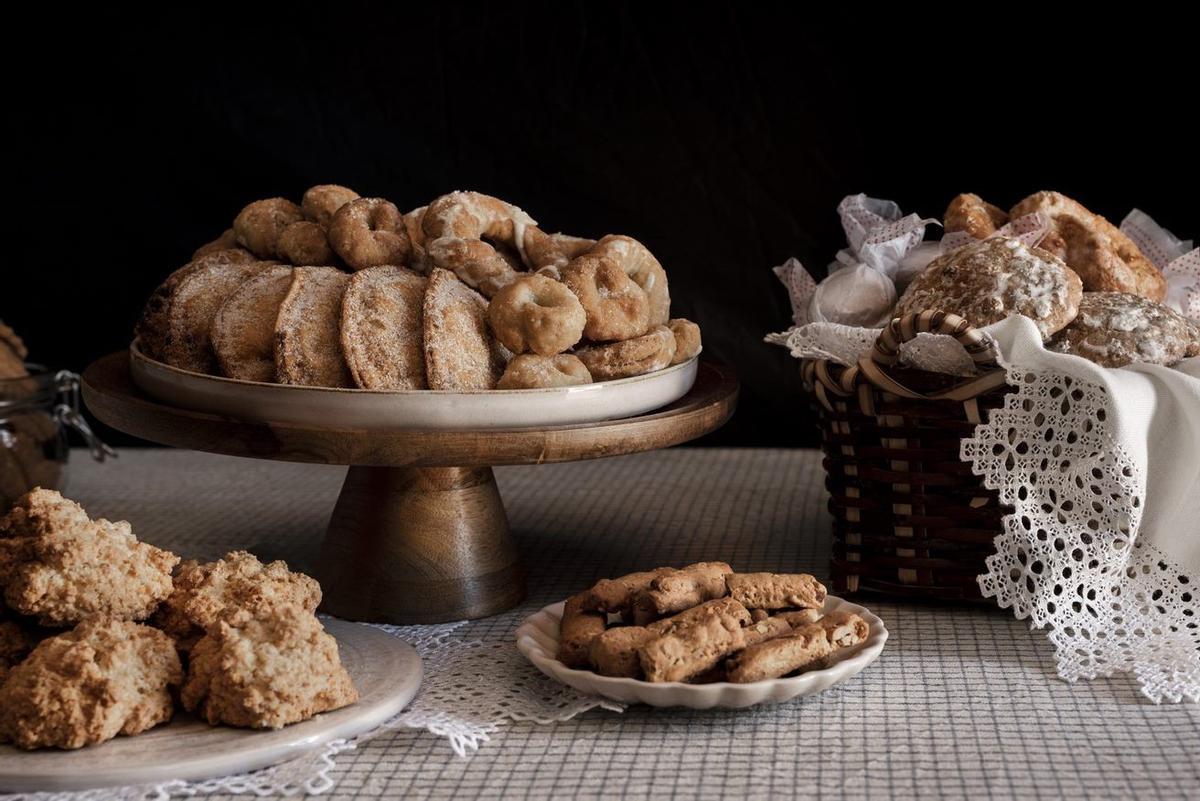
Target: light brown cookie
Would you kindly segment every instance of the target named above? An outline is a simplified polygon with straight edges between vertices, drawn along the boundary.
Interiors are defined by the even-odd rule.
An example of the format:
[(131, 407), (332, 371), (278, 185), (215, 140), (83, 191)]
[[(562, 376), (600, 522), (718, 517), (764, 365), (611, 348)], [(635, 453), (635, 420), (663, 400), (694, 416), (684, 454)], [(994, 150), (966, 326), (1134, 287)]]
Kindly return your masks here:
[(515, 357), (509, 362), (497, 384), (497, 389), (506, 390), (572, 386), (591, 383), (592, 379), (588, 370), (576, 356), (569, 354), (560, 354), (553, 356), (541, 356), (534, 354), (522, 354)]
[(487, 323), (487, 301), (448, 270), (436, 268), (430, 273), (423, 301), (423, 329), (427, 380), (429, 389), (463, 391), (494, 389), (511, 355), (493, 337)]
[(621, 235), (607, 235), (599, 240), (590, 253), (596, 256), (614, 261), (645, 293), (649, 302), (649, 326), (667, 325), (670, 315), (670, 299), (667, 275), (660, 263), (644, 245), (634, 238)]
[(278, 383), (330, 387), (354, 387), (353, 379), (344, 357), (341, 341), (341, 304), (350, 280), (350, 275), (330, 267), (298, 267), (293, 270), (292, 283), (280, 306), (274, 330), (276, 379)]
[(659, 635), (650, 629), (639, 626), (621, 626), (604, 631), (591, 640), (588, 655), (590, 663), (600, 675), (615, 677), (642, 678), (642, 672), (639, 651), (643, 646)]
[(564, 605), (564, 609), (560, 624), (559, 644), (557, 654), (559, 661), (572, 668), (586, 668), (589, 664), (589, 649), (593, 640), (605, 631), (607, 614), (583, 609), (585, 594), (581, 593), (567, 600)]
[(1200, 355), (1200, 328), (1186, 317), (1163, 305), (1134, 294), (1114, 292), (1083, 292), (1078, 314), (1070, 324), (1053, 337), (1046, 347), (1050, 350), (1080, 356), (1105, 367), (1119, 367), (1134, 363), (1171, 365), (1188, 356)]
[[(651, 613), (654, 618), (672, 615), (710, 600), (722, 597), (727, 594), (726, 577), (732, 573), (732, 568), (725, 562), (701, 562), (684, 567), (676, 572), (655, 577), (648, 588), (635, 602), (635, 607)], [(634, 622), (644, 623), (648, 620), (638, 621)]]
[(213, 322), (223, 303), (244, 283), (270, 266), (271, 262), (228, 262), (214, 259), (180, 278), (171, 295), (167, 318), (167, 332), (162, 354), (164, 362), (175, 367), (200, 373), (213, 374), (218, 373), (218, 364), (211, 340)]
[(869, 625), (857, 614), (841, 612), (828, 615), (816, 622), (796, 628), (792, 632), (750, 645), (727, 662), (728, 678), (730, 682), (745, 683), (776, 678), (815, 667), (834, 652), (863, 642), (869, 635)]
[(659, 636), (649, 641), (639, 649), (640, 662), (646, 678), (650, 682), (683, 681), (714, 667), (727, 655), (746, 646), (744, 627), (751, 623), (749, 611), (737, 601), (727, 597), (711, 601), (689, 610), (689, 618), (672, 626)]
[(220, 307), (213, 321), (210, 337), (220, 372), (227, 377), (242, 380), (274, 383), (276, 375), (274, 353), (274, 331), (280, 307), (291, 286), (292, 280), (292, 267), (285, 265), (271, 265), (246, 281), (231, 294)]
[(359, 270), (378, 265), (401, 265), (407, 263), (411, 250), (404, 219), (395, 205), (381, 198), (358, 198), (343, 205), (333, 216), (328, 229), (328, 240), (334, 251), (351, 270)]
[(1082, 292), (1080, 278), (1057, 257), (1038, 248), (1029, 248), (1017, 239), (999, 236), (995, 236), (968, 245), (934, 259), (923, 272), (914, 279), (896, 304), (895, 316), (933, 310), (958, 314), (978, 328), (1018, 314), (1032, 319), (1045, 339), (1060, 330), (1075, 317)]
[(278, 246), (280, 236), (289, 225), (304, 219), (301, 208), (290, 201), (278, 197), (253, 202), (244, 207), (232, 223), (237, 243), (262, 259), (276, 259), (283, 258)]
[(956, 196), (951, 202), (944, 213), (944, 227), (946, 232), (963, 232), (976, 239), (983, 239), (993, 234), (1008, 221), (1008, 215), (1001, 209), (985, 201), (978, 195), (967, 193)]
[(337, 259), (328, 241), (325, 230), (315, 222), (305, 220), (293, 223), (283, 230), (278, 241), (277, 248), (284, 260), (293, 265), (312, 266), (332, 266), (337, 264)]
[(519, 277), (496, 293), (488, 306), (489, 323), (496, 338), (508, 349), (516, 354), (531, 352), (544, 356), (551, 356), (568, 350), (581, 339), (587, 319), (583, 306), (573, 292), (560, 282), (541, 275), (532, 274)]
[(676, 572), (675, 568), (661, 567), (650, 571), (641, 571), (610, 579), (602, 579), (596, 582), (584, 595), (581, 608), (609, 613), (631, 613), (635, 599), (650, 588), (652, 582), (655, 578)]
[(302, 196), (301, 209), (306, 219), (314, 222), (324, 229), (328, 229), (333, 218), (337, 211), (347, 203), (359, 198), (358, 193), (344, 186), (329, 184), (310, 187)]
[(670, 362), (671, 365), (683, 363), (700, 354), (702, 348), (701, 333), (700, 327), (692, 321), (682, 318), (678, 318), (669, 320), (668, 325), (674, 336), (676, 345), (674, 354)]
[(812, 576), (807, 574), (742, 573), (734, 573), (725, 577), (730, 597), (750, 608), (773, 610), (791, 608), (821, 608), (826, 596), (826, 588)]
[(405, 268), (385, 265), (361, 270), (352, 276), (342, 302), (341, 340), (347, 363), (357, 386), (368, 389), (387, 390), (425, 389), (427, 385), (425, 373), (422, 310), (427, 280)]
[[(427, 259), (435, 266), (455, 273), (463, 281), (489, 299), (516, 277), (525, 266), (519, 256), (523, 251), (526, 230), (537, 224), (520, 209), (497, 198), (471, 191), (455, 191), (442, 196), (430, 203), (422, 216), (422, 225)], [(513, 260), (503, 253), (504, 248), (519, 255)]]
[(594, 380), (599, 381), (611, 380), (650, 373), (664, 368), (670, 365), (675, 353), (676, 341), (674, 333), (666, 326), (657, 326), (644, 335), (628, 340), (600, 345), (594, 345), (578, 349), (575, 353), (588, 369)]
[(596, 342), (619, 341), (641, 336), (650, 329), (650, 301), (644, 289), (631, 278), (617, 261), (589, 253), (574, 260), (562, 272), (562, 281), (578, 298), (586, 313), (585, 338)]

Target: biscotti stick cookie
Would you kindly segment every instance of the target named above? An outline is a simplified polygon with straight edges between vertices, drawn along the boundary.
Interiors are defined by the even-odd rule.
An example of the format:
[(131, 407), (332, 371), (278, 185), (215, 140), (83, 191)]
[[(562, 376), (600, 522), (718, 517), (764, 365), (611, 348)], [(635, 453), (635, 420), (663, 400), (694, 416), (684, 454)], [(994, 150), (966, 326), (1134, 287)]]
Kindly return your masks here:
[(733, 572), (730, 566), (723, 562), (701, 562), (683, 568), (676, 572), (660, 576), (653, 579), (648, 590), (638, 598), (635, 615), (650, 612), (655, 617), (673, 614), (706, 602), (727, 595), (726, 576)]
[(812, 576), (807, 574), (735, 573), (726, 577), (730, 596), (749, 608), (759, 608), (772, 610), (792, 607), (809, 608), (822, 606), (826, 596), (826, 588)]
[(791, 632), (794, 630), (787, 620), (779, 616), (767, 618), (757, 622), (753, 622), (744, 630), (745, 643), (747, 647)]
[(787, 621), (792, 628), (796, 628), (815, 622), (820, 619), (822, 615), (820, 610), (816, 608), (807, 608), (809, 609), (790, 610), (777, 612), (773, 617), (780, 618)]
[(617, 677), (640, 678), (642, 674), (638, 651), (642, 646), (659, 635), (650, 629), (639, 626), (621, 626), (605, 631), (591, 641), (589, 651), (590, 660), (596, 671), (601, 675)]
[(869, 633), (869, 626), (861, 617), (852, 613), (833, 613), (816, 622), (796, 629), (792, 632), (749, 646), (727, 662), (729, 681), (737, 683), (746, 683), (779, 677), (810, 667), (839, 649), (856, 645), (865, 640)]
[(684, 622), (672, 625), (666, 632), (645, 644), (638, 652), (646, 679), (653, 682), (682, 681), (712, 668), (725, 656), (744, 647), (745, 641), (744, 627), (750, 623), (749, 612), (742, 604), (730, 598), (719, 598), (688, 611), (697, 613)]
[(650, 588), (651, 583), (655, 578), (675, 572), (674, 568), (663, 567), (650, 571), (636, 572), (612, 579), (603, 579), (597, 582), (585, 595), (582, 608), (593, 611), (610, 612), (623, 612), (630, 611), (636, 598)]
[(589, 664), (589, 647), (592, 641), (606, 630), (606, 614), (599, 612), (586, 611), (580, 607), (586, 593), (574, 596), (566, 601), (560, 625), (559, 645), (557, 658), (566, 665), (573, 668), (586, 668)]

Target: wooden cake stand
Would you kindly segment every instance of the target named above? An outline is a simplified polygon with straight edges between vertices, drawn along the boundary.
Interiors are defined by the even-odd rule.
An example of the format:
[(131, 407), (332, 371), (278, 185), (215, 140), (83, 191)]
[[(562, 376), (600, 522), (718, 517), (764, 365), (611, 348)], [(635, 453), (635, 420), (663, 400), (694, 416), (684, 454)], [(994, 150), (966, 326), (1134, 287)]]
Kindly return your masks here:
[(99, 358), (82, 373), (82, 393), (87, 406), (98, 419), (120, 431), (161, 444), (236, 456), (350, 466), (330, 520), (316, 573), (324, 589), (323, 611), (348, 619), (401, 624), (430, 623), (488, 616), (515, 606), (525, 594), (522, 568), (491, 466), (553, 463), (621, 455), (669, 447), (718, 429), (734, 413), (739, 383), (728, 369), (702, 362), (693, 388), (680, 400), (650, 413), (619, 420), (533, 429), (441, 431), (344, 429), (246, 421), (173, 407), (152, 399), (133, 383), (127, 350)]

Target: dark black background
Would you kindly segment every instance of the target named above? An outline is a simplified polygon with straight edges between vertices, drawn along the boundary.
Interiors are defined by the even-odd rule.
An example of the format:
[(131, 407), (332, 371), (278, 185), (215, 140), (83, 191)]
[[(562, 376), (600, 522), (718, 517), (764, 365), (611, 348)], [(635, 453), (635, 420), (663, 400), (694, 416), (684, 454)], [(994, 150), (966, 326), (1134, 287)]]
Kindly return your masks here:
[(80, 369), (100, 354), (124, 347), (145, 296), (198, 245), (221, 232), (247, 201), (277, 194), (297, 199), (308, 184), (336, 181), (409, 209), (451, 189), (474, 188), (518, 203), (548, 229), (590, 236), (625, 232), (645, 242), (668, 268), (676, 313), (702, 323), (707, 356), (735, 365), (744, 379), (740, 413), (708, 443), (793, 445), (814, 442), (793, 359), (762, 336), (787, 327), (791, 310), (769, 269), (793, 254), (819, 273), (844, 242), (834, 210), (842, 196), (860, 191), (897, 200), (905, 210), (938, 217), (953, 194), (972, 190), (1006, 207), (1035, 189), (1056, 188), (1117, 221), (1135, 204), (1184, 237), (1198, 234), (1195, 188), (1195, 28), (1158, 19), (1052, 23), (1038, 15), (954, 23), (930, 12), (880, 20), (863, 6), (854, 16), (814, 23), (805, 4), (639, 6), (568, 3), (553, 5), (288, 7), (260, 20), (233, 8), (184, 15), (81, 18), (64, 10), (8, 55), (11, 167), (17, 178), (1, 316), (26, 337), (35, 360)]

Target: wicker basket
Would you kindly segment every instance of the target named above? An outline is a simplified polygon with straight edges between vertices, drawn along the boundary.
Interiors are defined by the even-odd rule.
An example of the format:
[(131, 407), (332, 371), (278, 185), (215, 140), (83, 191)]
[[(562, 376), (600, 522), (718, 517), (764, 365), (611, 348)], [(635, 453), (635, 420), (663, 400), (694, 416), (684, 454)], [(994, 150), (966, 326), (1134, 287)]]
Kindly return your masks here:
[[(851, 368), (821, 360), (804, 360), (802, 374), (819, 418), (833, 525), (832, 577), (838, 593), (874, 592), (900, 596), (957, 600), (980, 600), (976, 576), (983, 572), (1002, 518), (1012, 510), (1000, 504), (996, 493), (986, 489), (959, 456), (961, 439), (970, 436), (989, 410), (1002, 406), (1009, 390), (1004, 371), (996, 365), (990, 342), (960, 316), (934, 310), (895, 319), (881, 332), (873, 349)], [(922, 331), (954, 336), (972, 357), (981, 371), (968, 379), (897, 367), (899, 347)]]

